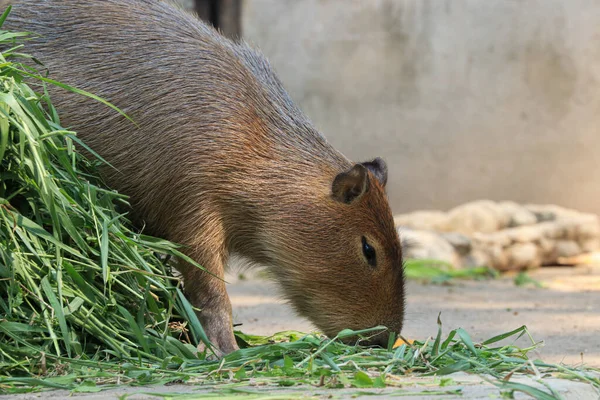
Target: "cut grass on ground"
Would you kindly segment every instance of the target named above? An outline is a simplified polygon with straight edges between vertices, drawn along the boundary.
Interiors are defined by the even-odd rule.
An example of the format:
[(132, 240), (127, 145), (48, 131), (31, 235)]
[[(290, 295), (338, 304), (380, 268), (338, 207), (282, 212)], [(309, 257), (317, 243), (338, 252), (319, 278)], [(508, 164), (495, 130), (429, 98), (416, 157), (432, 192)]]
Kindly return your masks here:
[(460, 269), (455, 268), (452, 264), (443, 261), (435, 260), (420, 259), (418, 260), (407, 260), (405, 263), (405, 276), (409, 279), (433, 283), (444, 283), (456, 279), (491, 279), (500, 276), (497, 271), (486, 266)]
[[(558, 373), (567, 378), (580, 380), (600, 388), (600, 382), (589, 371), (529, 360), (526, 353), (538, 345), (524, 327), (476, 344), (463, 329), (456, 329), (443, 338), (441, 326), (435, 338), (401, 344), (394, 349), (392, 341), (386, 349), (344, 345), (339, 341), (312, 334), (286, 333), (270, 339), (238, 333), (238, 338), (248, 346), (220, 360), (213, 360), (196, 351), (198, 344), (207, 340), (192, 307), (183, 295), (179, 280), (172, 278), (168, 257), (183, 257), (175, 244), (140, 234), (133, 230), (122, 211), (126, 209), (126, 198), (105, 187), (97, 176), (97, 160), (84, 157), (78, 150), (85, 148), (74, 133), (63, 129), (45, 87), (48, 80), (17, 61), (27, 58), (19, 53), (26, 34), (0, 31), (0, 95), (0, 394), (10, 394), (58, 388), (81, 392), (95, 392), (122, 384), (137, 385), (179, 382), (214, 384), (230, 390), (250, 382), (274, 387), (304, 385), (315, 385), (326, 388), (400, 386), (399, 378), (411, 374), (443, 376), (458, 371), (480, 374), (503, 390), (524, 392), (543, 399), (557, 398), (551, 388), (536, 388), (511, 381), (512, 376), (530, 373), (538, 377)], [(522, 336), (531, 339), (528, 347), (521, 349), (510, 342)], [(23, 83), (24, 77), (38, 76), (29, 86)], [(364, 336), (377, 333), (381, 328), (359, 332)], [(357, 332), (345, 331), (340, 336), (353, 335)]]

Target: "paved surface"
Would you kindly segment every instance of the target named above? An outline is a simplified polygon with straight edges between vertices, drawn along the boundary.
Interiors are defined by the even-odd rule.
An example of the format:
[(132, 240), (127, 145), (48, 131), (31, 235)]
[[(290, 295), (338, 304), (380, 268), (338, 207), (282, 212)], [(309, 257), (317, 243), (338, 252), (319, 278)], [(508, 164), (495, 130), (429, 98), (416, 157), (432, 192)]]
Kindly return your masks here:
[[(332, 390), (302, 387), (297, 389), (283, 388), (249, 388), (243, 399), (270, 399), (274, 400), (293, 399), (353, 399), (357, 397), (374, 400), (399, 397), (413, 399), (438, 399), (442, 400), (455, 399), (488, 399), (501, 398), (498, 389), (477, 377), (461, 373), (452, 375), (456, 385), (441, 387), (430, 378), (412, 378), (403, 383), (402, 388), (374, 389), (354, 389)], [(63, 399), (106, 400), (110, 399), (129, 400), (148, 400), (169, 399), (171, 395), (174, 400), (187, 400), (207, 398), (236, 399), (235, 395), (224, 393), (211, 393), (211, 387), (175, 385), (143, 388), (124, 387), (119, 389), (93, 394), (71, 394), (66, 391), (47, 392), (33, 395), (10, 396), (21, 400)], [(564, 380), (552, 379), (544, 379), (549, 385), (566, 400), (591, 400), (598, 399), (598, 393), (590, 386), (586, 384)], [(541, 385), (528, 378), (510, 380), (513, 382), (525, 383), (542, 389), (546, 389)], [(514, 399), (527, 399), (532, 398), (522, 393), (515, 392)]]
[[(583, 266), (575, 268), (545, 268), (529, 274), (547, 287), (543, 288), (516, 287), (511, 276), (493, 281), (461, 281), (446, 285), (435, 285), (410, 282), (407, 287), (408, 293), (407, 319), (404, 333), (405, 337), (422, 339), (437, 333), (436, 316), (441, 310), (445, 333), (454, 328), (464, 327), (475, 340), (483, 340), (500, 333), (506, 332), (526, 324), (536, 340), (544, 340), (546, 344), (537, 356), (549, 362), (562, 362), (573, 365), (583, 362), (590, 366), (600, 367), (600, 267)], [(317, 398), (355, 398), (361, 393), (378, 394), (377, 398), (395, 397), (399, 395), (417, 399), (434, 398), (466, 399), (499, 398), (499, 390), (478, 377), (460, 373), (451, 375), (457, 385), (440, 388), (433, 378), (408, 378), (402, 381), (402, 389), (368, 390), (349, 389), (333, 391), (304, 387), (296, 389), (284, 388), (247, 388), (258, 393), (247, 398), (283, 399), (313, 396)], [(276, 287), (267, 281), (260, 279), (239, 280), (232, 274), (229, 289), (234, 308), (234, 318), (237, 323), (243, 323), (243, 332), (268, 335), (278, 331), (292, 329), (307, 331), (313, 329), (309, 322), (295, 316), (289, 307), (278, 297)], [(58, 391), (5, 397), (22, 400), (85, 398), (87, 400), (128, 399), (133, 400), (167, 398), (171, 395), (186, 394), (176, 399), (194, 399), (207, 396), (212, 391), (211, 387), (176, 385), (141, 388), (126, 387), (93, 394), (71, 394), (65, 391)], [(600, 399), (600, 394), (588, 385), (567, 380), (545, 379), (564, 399)], [(536, 384), (529, 378), (519, 378), (523, 383)], [(515, 393), (515, 398), (527, 398), (524, 394)], [(230, 398), (225, 392), (216, 397)], [(452, 391), (461, 388), (461, 395)]]

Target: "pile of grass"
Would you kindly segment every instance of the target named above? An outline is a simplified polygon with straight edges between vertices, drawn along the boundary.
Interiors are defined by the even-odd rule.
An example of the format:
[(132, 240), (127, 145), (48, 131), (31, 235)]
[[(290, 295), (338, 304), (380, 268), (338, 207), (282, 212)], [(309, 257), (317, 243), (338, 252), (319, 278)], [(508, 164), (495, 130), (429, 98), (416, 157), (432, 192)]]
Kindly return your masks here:
[[(441, 326), (435, 339), (373, 349), (342, 344), (339, 337), (376, 334), (382, 327), (359, 332), (343, 331), (338, 338), (328, 339), (320, 335), (289, 332), (270, 338), (257, 337), (236, 333), (246, 347), (218, 361), (196, 351), (197, 345), (207, 340), (192, 307), (183, 295), (180, 281), (172, 277), (169, 258), (183, 256), (173, 243), (140, 234), (133, 229), (123, 213), (127, 208), (126, 198), (106, 187), (97, 176), (98, 157), (87, 158), (78, 151), (86, 148), (73, 132), (63, 129), (45, 85), (57, 84), (66, 89), (76, 90), (52, 81), (18, 61), (28, 57), (19, 53), (26, 34), (0, 31), (0, 96), (0, 394), (59, 388), (80, 392), (98, 391), (119, 385), (182, 382), (212, 384), (230, 391), (249, 382), (273, 388), (301, 385), (325, 388), (354, 387), (358, 388), (401, 387), (400, 377), (412, 374), (439, 376), (461, 371), (480, 374), (504, 391), (522, 391), (543, 399), (557, 397), (551, 388), (538, 388), (511, 382), (512, 375), (554, 373), (600, 386), (600, 381), (588, 372), (529, 360), (526, 353), (538, 346), (524, 327), (475, 344), (463, 329), (453, 330), (443, 339)], [(434, 393), (458, 393), (460, 389), (444, 389), (452, 380), (440, 380)], [(521, 348), (509, 343), (522, 336), (530, 338), (530, 346)], [(475, 270), (474, 275), (486, 275), (484, 270)]]
[[(98, 159), (89, 160), (77, 150), (86, 147), (73, 132), (63, 129), (45, 86), (49, 80), (18, 61), (27, 56), (19, 53), (25, 34), (0, 31), (0, 46), (5, 49), (0, 56), (0, 374), (15, 376), (47, 372), (51, 363), (63, 356), (85, 359), (144, 359), (157, 361), (192, 354), (199, 343), (206, 338), (191, 306), (183, 295), (179, 281), (172, 278), (168, 257), (184, 257), (173, 243), (136, 233), (122, 212), (127, 206), (125, 197), (107, 188), (97, 176)], [(33, 78), (37, 92), (23, 82), (24, 77)]]

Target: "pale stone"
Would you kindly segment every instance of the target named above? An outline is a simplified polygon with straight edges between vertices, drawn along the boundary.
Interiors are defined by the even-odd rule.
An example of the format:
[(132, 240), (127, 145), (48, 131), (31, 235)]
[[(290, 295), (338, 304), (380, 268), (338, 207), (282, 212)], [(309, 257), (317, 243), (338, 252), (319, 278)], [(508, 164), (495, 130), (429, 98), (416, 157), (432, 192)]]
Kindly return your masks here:
[(550, 264), (555, 263), (558, 257), (556, 248), (555, 241), (546, 238), (542, 238), (540, 241), (533, 243), (536, 244), (540, 252), (540, 256), (542, 264)]
[(534, 214), (538, 218), (538, 222), (558, 220), (577, 218), (584, 214), (580, 212), (555, 205), (540, 205), (528, 204), (523, 206), (526, 209)]
[(524, 207), (514, 202), (504, 201), (506, 202), (500, 202), (499, 205), (501, 209), (505, 216), (505, 219), (509, 222), (503, 227), (515, 227), (536, 224), (538, 221), (534, 213), (528, 210)]
[(430, 231), (406, 229), (400, 228), (399, 230), (403, 245), (403, 256), (407, 259), (431, 259), (443, 261), (450, 263), (455, 266), (460, 265), (458, 255), (451, 244), (442, 238), (439, 234)]
[(475, 249), (461, 259), (461, 266), (469, 268), (470, 267), (481, 267), (485, 266), (487, 267), (494, 268), (489, 254), (481, 250)]
[(584, 219), (578, 226), (578, 233), (579, 237), (584, 238), (595, 238), (600, 237), (600, 221), (598, 217), (594, 215), (595, 216), (589, 216)]
[(588, 253), (595, 252), (599, 250), (600, 250), (600, 238), (595, 238), (591, 239), (587, 239), (581, 242), (580, 245), (583, 253)]
[(508, 264), (509, 261), (506, 253), (501, 246), (491, 246), (487, 248), (482, 248), (482, 250), (486, 251), (489, 257), (490, 261), (490, 267), (501, 271), (509, 269)]
[(569, 240), (558, 240), (555, 245), (556, 249), (556, 253), (557, 257), (571, 257), (582, 253), (581, 247), (575, 241)]
[(551, 252), (555, 247), (555, 243), (551, 240), (544, 238), (540, 238), (539, 240), (534, 242), (543, 253)]
[(476, 232), (487, 233), (494, 232), (506, 224), (505, 217), (497, 205), (490, 201), (485, 200), (468, 203), (457, 207), (448, 212), (448, 220), (449, 228), (453, 231), (465, 234), (472, 234)]
[(512, 242), (517, 242), (524, 243), (539, 240), (543, 237), (543, 229), (536, 225), (531, 225), (529, 226), (524, 226), (513, 228), (507, 229), (503, 231), (510, 237)]
[(547, 222), (539, 224), (540, 228), (543, 228), (545, 232), (545, 237), (557, 240), (568, 238), (570, 238), (569, 230), (568, 225), (563, 222), (553, 221), (555, 222)]
[(507, 249), (508, 263), (509, 269), (514, 270), (524, 269), (538, 267), (541, 265), (541, 260), (537, 246), (532, 243), (518, 243)]
[(444, 231), (448, 230), (448, 217), (446, 213), (439, 211), (418, 211), (413, 213), (397, 215), (394, 219), (396, 226), (402, 227), (402, 226), (414, 229), (421, 230)]
[(467, 236), (457, 232), (444, 232), (439, 235), (452, 245), (457, 253), (462, 256), (470, 253), (472, 248), (471, 239)]
[(495, 245), (503, 247), (510, 245), (512, 243), (512, 239), (509, 233), (505, 231), (497, 231), (499, 232), (487, 233), (481, 233), (477, 232), (472, 235), (473, 240), (478, 243), (491, 245)]
[(597, 215), (583, 213), (553, 205), (531, 205), (521, 206), (513, 202), (475, 201), (455, 208), (446, 214), (438, 211), (422, 211), (395, 217), (395, 221), (401, 225), (410, 226), (416, 228), (408, 233), (406, 242), (414, 242), (406, 252), (406, 258), (435, 258), (449, 262), (458, 267), (487, 265), (500, 270), (532, 268), (544, 264), (555, 264), (560, 259), (571, 258), (585, 252), (592, 252), (600, 250), (600, 219)]

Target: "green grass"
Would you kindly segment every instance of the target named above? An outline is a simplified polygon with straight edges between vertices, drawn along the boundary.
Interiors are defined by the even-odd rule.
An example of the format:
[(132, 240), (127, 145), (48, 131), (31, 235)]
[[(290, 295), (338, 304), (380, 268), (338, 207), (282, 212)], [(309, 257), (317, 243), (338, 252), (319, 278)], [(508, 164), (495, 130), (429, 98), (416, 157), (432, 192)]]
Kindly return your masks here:
[[(37, 377), (0, 377), (0, 388), (6, 393), (15, 393), (47, 388), (58, 388), (81, 392), (94, 392), (112, 388), (122, 384), (139, 385), (177, 383), (199, 384), (212, 387), (219, 393), (253, 394), (249, 383), (263, 390), (300, 387), (306, 390), (351, 388), (363, 389), (401, 388), (411, 376), (432, 376), (429, 387), (437, 387), (436, 394), (461, 393), (452, 379), (442, 377), (460, 371), (477, 374), (503, 391), (519, 391), (541, 399), (561, 398), (549, 388), (538, 388), (509, 380), (519, 375), (532, 376), (543, 383), (542, 376), (559, 374), (563, 378), (586, 382), (600, 389), (600, 380), (589, 371), (550, 364), (527, 358), (527, 353), (542, 344), (533, 340), (525, 327), (491, 338), (481, 343), (475, 343), (464, 329), (451, 330), (447, 336), (442, 336), (442, 327), (439, 321), (439, 332), (435, 338), (402, 345), (395, 349), (367, 348), (342, 344), (336, 338), (328, 339), (314, 334), (308, 335), (296, 332), (286, 332), (267, 338), (240, 334), (240, 337), (255, 346), (242, 349), (220, 360), (214, 361), (193, 358), (173, 358), (160, 362), (145, 360), (122, 362), (97, 360), (93, 361), (50, 356), (45, 361), (52, 366), (52, 370), (47, 370), (42, 379)], [(517, 347), (512, 343), (523, 336), (531, 344), (525, 347)], [(364, 336), (379, 330), (375, 328), (360, 333)], [(357, 334), (348, 330), (339, 336)], [(170, 393), (170, 398), (177, 398), (177, 394)], [(189, 395), (181, 394), (182, 399)]]
[[(68, 356), (76, 357), (161, 360), (193, 354), (196, 345), (206, 338), (191, 306), (183, 295), (180, 282), (172, 277), (168, 257), (184, 257), (173, 243), (140, 234), (133, 230), (122, 211), (127, 205), (125, 197), (107, 188), (97, 177), (97, 160), (87, 160), (76, 149), (85, 147), (72, 132), (63, 129), (42, 80), (38, 82), (37, 93), (23, 82), (23, 75), (36, 76), (35, 71), (16, 62), (20, 46), (17, 41), (23, 34), (0, 31), (0, 41), (6, 49), (0, 57), (0, 292), (0, 374), (29, 375), (41, 368), (40, 357)], [(177, 340), (183, 332), (187, 343)]]
[(516, 286), (532, 286), (536, 288), (545, 288), (544, 284), (528, 275), (526, 271), (520, 271), (515, 277), (513, 281)]
[(405, 263), (405, 276), (410, 279), (431, 283), (445, 283), (457, 279), (491, 279), (500, 276), (497, 271), (485, 266), (460, 269), (455, 268), (452, 264), (443, 261), (435, 260), (420, 259), (418, 260), (407, 260)]
[[(402, 383), (414, 376), (432, 376), (431, 394), (460, 394), (450, 378), (439, 378), (457, 371), (479, 374), (505, 392), (521, 391), (543, 399), (558, 398), (550, 387), (536, 388), (511, 381), (513, 376), (554, 374), (586, 382), (600, 389), (600, 381), (589, 370), (570, 368), (528, 359), (527, 353), (539, 345), (523, 327), (476, 344), (462, 328), (442, 335), (441, 320), (436, 337), (385, 349), (353, 346), (315, 334), (287, 332), (268, 338), (237, 333), (243, 348), (219, 361), (196, 351), (198, 343), (207, 342), (198, 319), (181, 291), (181, 282), (171, 276), (171, 257), (183, 257), (174, 243), (143, 235), (132, 228), (126, 217), (127, 198), (107, 188), (97, 176), (98, 157), (86, 158), (78, 151), (85, 148), (74, 133), (62, 128), (57, 111), (52, 105), (45, 84), (57, 84), (18, 61), (31, 59), (19, 53), (26, 34), (0, 31), (0, 45), (5, 49), (0, 56), (0, 395), (62, 388), (75, 392), (94, 392), (125, 384), (132, 385), (179, 383), (214, 385), (218, 397), (258, 397), (247, 384), (262, 385), (268, 389), (301, 387), (307, 390), (345, 388), (367, 389), (396, 388), (398, 394), (403, 394)], [(412, 278), (439, 277), (445, 278), (489, 276), (489, 270), (452, 271), (434, 263), (408, 262), (407, 275)], [(357, 333), (367, 337), (383, 328), (374, 328)], [(518, 338), (528, 339), (525, 348), (514, 345)], [(343, 331), (339, 336), (354, 336), (357, 332)]]

